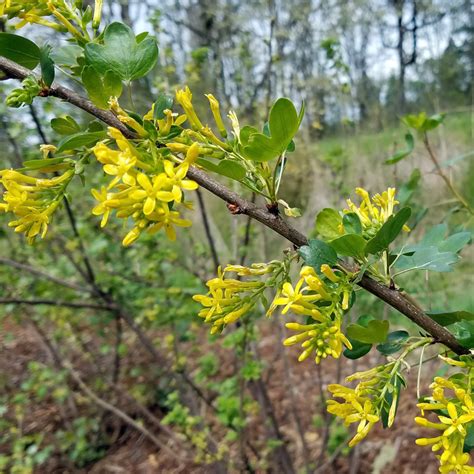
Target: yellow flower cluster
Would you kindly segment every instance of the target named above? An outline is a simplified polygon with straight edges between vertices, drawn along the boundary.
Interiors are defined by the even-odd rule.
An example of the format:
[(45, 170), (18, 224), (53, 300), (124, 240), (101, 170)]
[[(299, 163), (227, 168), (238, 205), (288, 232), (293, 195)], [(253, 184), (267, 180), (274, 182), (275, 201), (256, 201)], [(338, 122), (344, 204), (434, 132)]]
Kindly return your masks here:
[(268, 264), (262, 263), (254, 264), (250, 267), (246, 267), (238, 265), (227, 265), (223, 271), (219, 267), (217, 277), (210, 280), (205, 285), (210, 289), (206, 295), (194, 295), (193, 299), (204, 307), (198, 314), (207, 323), (212, 324), (211, 330), (211, 334), (215, 334), (222, 331), (226, 325), (234, 323), (253, 308), (262, 294), (266, 286), (264, 282), (255, 280), (245, 281), (233, 278), (226, 278), (226, 273), (230, 272), (235, 273), (239, 276), (259, 276), (272, 273), (277, 269), (277, 262), (272, 262)]
[(299, 280), (294, 288), (289, 282), (284, 283), (281, 290), (272, 303), (270, 310), (277, 306), (283, 306), (282, 315), (290, 311), (297, 314), (310, 317), (316, 322), (311, 324), (300, 324), (292, 321), (286, 324), (286, 328), (300, 333), (288, 338), (283, 343), (288, 346), (301, 342), (303, 350), (298, 360), (303, 361), (314, 353), (316, 363), (329, 356), (339, 358), (343, 350), (343, 346), (351, 348), (350, 342), (341, 331), (342, 318), (344, 311), (348, 309), (352, 287), (345, 275), (337, 274), (327, 265), (322, 265), (321, 270), (322, 274), (325, 278), (318, 276), (312, 267), (304, 266), (301, 270)]
[[(191, 125), (193, 130), (186, 130), (185, 133), (189, 138), (202, 140), (211, 146), (226, 150), (230, 150), (229, 146), (215, 135), (209, 126), (204, 126), (197, 114), (192, 103), (192, 93), (188, 86), (184, 89), (176, 91), (176, 101), (180, 104), (184, 111), (187, 119)], [(227, 132), (221, 116), (219, 103), (215, 97), (211, 94), (207, 94), (206, 97), (208, 98), (212, 114), (217, 127), (221, 136), (225, 138), (227, 136)]]
[[(343, 419), (346, 427), (353, 423), (358, 423), (357, 431), (354, 437), (350, 440), (349, 445), (351, 447), (357, 444), (367, 436), (374, 424), (380, 420), (381, 412), (385, 400), (384, 399), (387, 388), (392, 379), (392, 371), (394, 364), (390, 363), (365, 371), (356, 373), (346, 378), (346, 381), (350, 382), (356, 380), (361, 380), (354, 389), (337, 384), (329, 384), (328, 391), (332, 393), (332, 396), (343, 400), (343, 402), (332, 400), (327, 400), (327, 411), (336, 416)], [(398, 396), (398, 392), (394, 392), (394, 396), (389, 410), (387, 426), (393, 425)]]
[[(103, 164), (103, 169), (106, 174), (112, 176), (110, 183), (99, 191), (94, 189), (92, 193), (98, 203), (92, 211), (94, 215), (102, 215), (101, 226), (105, 226), (111, 213), (115, 211), (117, 217), (126, 220), (132, 219), (134, 224), (123, 240), (123, 245), (127, 246), (133, 243), (143, 231), (153, 234), (163, 228), (169, 239), (175, 240), (176, 236), (175, 226), (186, 227), (191, 226), (191, 221), (182, 218), (179, 209), (180, 205), (188, 208), (192, 205), (184, 200), (183, 190), (195, 190), (198, 186), (196, 182), (185, 178), (190, 164), (194, 162), (199, 155), (199, 148), (197, 144), (189, 148), (185, 160), (176, 163), (168, 159), (155, 159), (156, 150), (144, 153), (136, 149), (117, 129), (110, 127), (108, 131), (109, 135), (115, 142), (117, 150), (111, 148), (102, 142), (97, 144), (92, 150), (99, 162)], [(117, 192), (111, 192), (113, 188)]]
[[(58, 31), (68, 32), (75, 37), (81, 38), (82, 34), (71, 21), (71, 18), (75, 20), (77, 24), (80, 24), (80, 20), (74, 7), (66, 0), (56, 1), (58, 0), (38, 0), (34, 1), (26, 0), (3, 0), (0, 4), (0, 15), (6, 14), (10, 17), (15, 17), (22, 20), (14, 26), (17, 30), (28, 24), (37, 24), (51, 28)], [(96, 0), (95, 13), (95, 17), (99, 9)], [(47, 19), (50, 15), (55, 21)]]
[[(345, 213), (354, 212), (359, 218), (363, 227), (364, 233), (369, 237), (373, 236), (394, 212), (394, 207), (399, 203), (395, 198), (396, 188), (389, 188), (381, 194), (375, 194), (371, 199), (368, 192), (362, 188), (356, 188), (356, 194), (361, 197), (361, 202), (359, 208), (349, 199), (346, 201), (349, 208), (342, 211)], [(402, 230), (409, 231), (409, 227), (405, 225)]]
[(66, 188), (74, 174), (74, 170), (68, 170), (61, 176), (45, 179), (29, 176), (13, 170), (2, 170), (0, 174), (0, 182), (5, 190), (3, 194), (3, 202), (0, 202), (0, 210), (12, 213), (17, 217), (7, 225), (15, 228), (15, 232), (25, 233), (28, 243), (32, 244), (37, 236), (45, 237), (52, 215), (62, 200)]
[(438, 457), (441, 465), (439, 469), (442, 474), (454, 473), (463, 474), (474, 473), (474, 466), (470, 464), (470, 454), (463, 451), (464, 445), (469, 429), (474, 429), (474, 407), (472, 396), (474, 385), (474, 369), (470, 368), (471, 376), (458, 374), (454, 377), (447, 379), (440, 377), (436, 377), (431, 385), (432, 395), (417, 406), (421, 409), (423, 416), (425, 411), (436, 412), (437, 422), (433, 422), (424, 417), (416, 417), (415, 422), (421, 426), (433, 429), (438, 431), (438, 435), (431, 438), (420, 438), (415, 441), (419, 446), (430, 446), (434, 452), (443, 451)]

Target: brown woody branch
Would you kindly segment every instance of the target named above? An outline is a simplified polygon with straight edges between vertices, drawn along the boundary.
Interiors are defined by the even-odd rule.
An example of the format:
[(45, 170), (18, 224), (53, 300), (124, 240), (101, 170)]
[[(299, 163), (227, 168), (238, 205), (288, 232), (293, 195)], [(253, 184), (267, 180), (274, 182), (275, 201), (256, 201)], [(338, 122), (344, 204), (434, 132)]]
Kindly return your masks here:
[[(201, 186), (228, 203), (231, 204), (236, 213), (245, 214), (271, 229), (291, 242), (297, 247), (307, 244), (308, 240), (303, 234), (291, 226), (279, 216), (274, 215), (267, 210), (243, 198), (218, 182), (203, 171), (191, 165), (187, 175)], [(453, 335), (427, 315), (408, 298), (399, 291), (388, 287), (364, 275), (358, 284), (363, 288), (382, 300), (403, 314), (432, 336), (436, 341), (443, 344), (457, 354), (464, 354), (470, 352), (466, 348), (459, 344)], [(91, 114), (105, 123), (118, 129), (129, 138), (135, 138), (134, 134), (110, 111), (102, 110), (96, 107), (89, 101), (70, 89), (58, 85), (50, 88), (45, 88), (40, 95), (45, 96), (53, 96), (66, 101)], [(9, 77), (21, 80), (32, 74), (31, 71), (4, 57), (0, 56), (0, 69)]]

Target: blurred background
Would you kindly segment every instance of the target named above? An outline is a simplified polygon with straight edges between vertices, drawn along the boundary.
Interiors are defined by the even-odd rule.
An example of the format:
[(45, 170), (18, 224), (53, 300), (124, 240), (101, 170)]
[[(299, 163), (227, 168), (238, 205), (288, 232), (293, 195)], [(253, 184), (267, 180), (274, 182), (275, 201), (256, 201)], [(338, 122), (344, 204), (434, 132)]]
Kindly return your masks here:
[[(245, 217), (231, 216), (222, 202), (202, 191), (196, 199), (192, 230), (182, 230), (175, 244), (161, 236), (145, 236), (129, 249), (121, 246), (122, 227), (117, 221), (99, 230), (99, 220), (90, 213), (94, 199), (84, 190), (104, 183), (100, 167), (93, 163), (85, 171), (87, 187), (71, 186), (69, 207), (58, 212), (47, 238), (30, 247), (7, 227), (8, 216), (0, 215), (0, 472), (31, 473), (273, 472), (296, 473), (437, 473), (436, 456), (413, 443), (422, 430), (414, 424), (417, 376), (425, 391), (439, 367), (435, 359), (424, 366), (419, 375), (413, 367), (394, 428), (384, 431), (379, 427), (352, 452), (345, 447), (351, 431), (325, 413), (326, 385), (381, 360), (372, 352), (363, 362), (347, 360), (296, 363), (297, 350), (283, 349), (284, 325), (278, 314), (269, 321), (256, 311), (242, 327), (211, 337), (197, 315), (199, 309), (190, 296), (204, 291), (204, 282), (214, 275), (218, 264), (277, 260), (288, 243)], [(116, 20), (156, 36), (160, 50), (159, 66), (146, 78), (134, 83), (133, 108), (143, 115), (161, 92), (173, 93), (178, 87), (189, 84), (201, 116), (209, 115), (205, 93), (214, 93), (223, 111), (236, 110), (241, 122), (261, 126), (274, 99), (284, 95), (307, 108), (287, 169), (281, 197), (304, 213), (292, 223), (307, 235), (313, 231), (315, 213), (327, 206), (341, 207), (357, 185), (376, 193), (391, 185), (403, 189), (421, 222), (409, 237), (416, 242), (428, 226), (446, 221), (452, 230), (464, 225), (462, 216), (450, 210), (453, 201), (420, 142), (409, 158), (391, 167), (383, 162), (406, 145), (401, 117), (410, 113), (446, 114), (444, 123), (431, 134), (433, 147), (444, 170), (470, 200), (474, 202), (473, 127), (474, 6), (471, 0), (254, 0), (124, 1), (104, 0), (103, 24)], [(2, 168), (20, 167), (23, 161), (40, 157), (39, 145), (61, 140), (50, 127), (51, 118), (67, 113), (85, 126), (92, 118), (59, 101), (37, 99), (31, 107), (7, 110), (3, 100), (15, 84), (4, 80), (0, 84), (0, 154)], [(474, 309), (469, 253), (452, 273), (411, 276), (406, 282), (407, 290), (427, 309)], [(52, 44), (57, 64), (69, 64), (76, 48), (45, 28), (30, 26), (18, 32), (36, 42)], [(407, 320), (369, 295), (360, 293), (349, 318), (375, 312), (405, 328)], [(56, 81), (86, 93), (59, 68)], [(119, 103), (132, 108), (126, 92)], [(242, 193), (235, 181), (228, 184)]]

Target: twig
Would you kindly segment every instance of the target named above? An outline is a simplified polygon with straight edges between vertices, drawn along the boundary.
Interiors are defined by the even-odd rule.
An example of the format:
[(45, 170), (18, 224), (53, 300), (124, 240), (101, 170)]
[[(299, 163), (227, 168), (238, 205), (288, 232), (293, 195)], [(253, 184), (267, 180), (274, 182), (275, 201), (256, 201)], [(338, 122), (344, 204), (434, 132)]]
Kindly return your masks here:
[[(297, 247), (306, 245), (308, 241), (306, 237), (279, 217), (260, 207), (244, 199), (218, 182), (196, 167), (190, 166), (187, 176), (212, 193), (234, 206), (238, 213), (245, 214), (253, 218), (287, 239)], [(364, 275), (358, 283), (362, 287), (402, 313), (430, 334), (438, 342), (443, 344), (459, 355), (468, 353), (468, 349), (460, 345), (452, 334), (433, 320), (421, 310), (417, 308), (395, 289), (390, 288)], [(109, 125), (119, 129), (127, 138), (135, 138), (134, 134), (110, 111), (102, 110), (96, 107), (88, 100), (69, 89), (59, 85), (45, 89), (41, 92), (41, 96), (52, 96), (60, 98), (88, 112)], [(10, 78), (23, 79), (32, 73), (31, 71), (0, 55), (0, 69)]]
[(0, 304), (4, 305), (8, 304), (31, 305), (41, 305), (54, 306), (76, 308), (92, 309), (108, 311), (112, 311), (115, 309), (109, 305), (102, 305), (93, 303), (78, 301), (65, 301), (42, 299), (32, 299), (10, 298), (0, 298)]
[(219, 266), (219, 262), (215, 245), (214, 239), (211, 231), (207, 213), (204, 200), (202, 194), (198, 188), (196, 192), (203, 222), (204, 227), (206, 236), (208, 241), (211, 254), (213, 261), (214, 267), (215, 271)]
[(2, 257), (0, 257), (0, 264), (26, 271), (33, 275), (36, 275), (42, 278), (53, 282), (58, 285), (66, 287), (82, 293), (90, 293), (91, 290), (76, 284), (54, 276), (44, 272), (41, 270), (27, 264), (10, 259)]
[(449, 178), (443, 171), (433, 150), (429, 141), (428, 136), (425, 131), (423, 138), (423, 142), (431, 160), (435, 166), (437, 174), (442, 178), (449, 189), (463, 207), (467, 209), (470, 214), (474, 214), (474, 211), (471, 207), (467, 201), (459, 192), (454, 186)]

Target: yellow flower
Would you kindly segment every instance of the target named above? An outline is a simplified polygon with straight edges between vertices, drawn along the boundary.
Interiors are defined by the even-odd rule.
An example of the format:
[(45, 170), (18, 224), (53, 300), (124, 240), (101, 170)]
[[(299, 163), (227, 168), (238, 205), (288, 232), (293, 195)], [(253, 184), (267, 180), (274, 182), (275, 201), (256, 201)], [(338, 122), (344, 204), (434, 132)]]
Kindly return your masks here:
[(343, 419), (346, 427), (353, 423), (358, 423), (357, 432), (355, 436), (349, 441), (349, 446), (352, 447), (358, 443), (366, 437), (373, 425), (379, 421), (380, 417), (377, 406), (373, 404), (370, 398), (357, 388), (353, 389), (337, 384), (332, 384), (328, 386), (328, 391), (332, 393), (335, 398), (339, 398), (344, 400), (344, 402), (339, 402), (335, 400), (327, 400), (327, 411), (330, 413)]
[(274, 301), (275, 306), (284, 305), (282, 312), (282, 314), (286, 314), (290, 309), (295, 313), (311, 316), (315, 319), (320, 318), (320, 313), (316, 307), (312, 303), (321, 299), (321, 295), (317, 294), (303, 294), (302, 286), (305, 280), (301, 278), (296, 285), (294, 289), (290, 282), (285, 282), (282, 287), (281, 294), (283, 295)]
[(207, 99), (208, 98), (210, 105), (211, 111), (212, 113), (220, 134), (225, 138), (227, 137), (227, 132), (220, 113), (220, 106), (218, 100), (211, 94), (206, 94)]
[(165, 173), (168, 178), (168, 185), (172, 188), (171, 192), (175, 201), (180, 203), (182, 200), (182, 189), (187, 190), (196, 190), (198, 187), (197, 183), (191, 180), (185, 179), (189, 166), (187, 163), (184, 163), (176, 167), (175, 167), (173, 163), (165, 159), (164, 163), (164, 167)]
[(196, 113), (192, 104), (192, 94), (189, 88), (186, 85), (185, 89), (176, 91), (176, 98), (177, 102), (181, 105), (184, 110), (188, 120), (195, 129), (200, 130), (204, 127), (203, 126)]
[(167, 206), (163, 206), (163, 207), (156, 210), (150, 217), (153, 221), (156, 220), (157, 222), (151, 225), (148, 230), (149, 233), (154, 233), (158, 231), (163, 227), (167, 236), (172, 241), (176, 240), (176, 231), (174, 226), (184, 227), (188, 227), (192, 225), (192, 223), (190, 220), (181, 218), (179, 212), (175, 211), (171, 211)]
[(136, 189), (130, 193), (130, 198), (139, 201), (144, 200), (143, 211), (146, 216), (150, 215), (155, 209), (158, 200), (165, 203), (173, 201), (174, 197), (172, 193), (168, 191), (164, 191), (163, 189), (166, 183), (166, 177), (162, 174), (155, 176), (150, 179), (147, 175), (140, 173), (137, 176), (137, 181), (142, 189)]
[[(394, 208), (399, 202), (395, 200), (395, 196), (396, 192), (395, 188), (389, 188), (381, 194), (376, 194), (371, 199), (369, 194), (364, 188), (356, 188), (356, 194), (360, 196), (362, 200), (359, 208), (349, 199), (346, 201), (349, 208), (342, 211), (345, 213), (354, 212), (359, 218), (363, 227), (364, 233), (369, 237), (373, 236), (377, 231), (388, 219), (394, 212)], [(402, 230), (409, 231), (410, 229), (405, 225)]]
[(0, 208), (5, 212), (11, 212), (17, 217), (7, 224), (17, 232), (24, 233), (27, 238), (28, 243), (32, 244), (37, 236), (45, 237), (52, 215), (62, 200), (67, 186), (74, 175), (74, 171), (70, 169), (62, 175), (47, 179), (41, 179), (26, 175), (14, 170), (6, 170), (0, 171), (0, 182), (5, 189), (3, 196), (3, 203), (0, 203)]
[(242, 267), (229, 265), (222, 271), (219, 266), (217, 277), (209, 280), (206, 284), (210, 291), (205, 295), (194, 295), (192, 299), (202, 305), (203, 309), (197, 315), (202, 317), (206, 323), (212, 324), (211, 330), (211, 334), (221, 332), (226, 325), (235, 322), (252, 309), (256, 303), (258, 298), (265, 287), (265, 283), (258, 281), (244, 281), (225, 277), (226, 272), (242, 271)]
[[(349, 297), (352, 291), (352, 287), (344, 274), (338, 275), (327, 265), (323, 265), (321, 269), (323, 277), (318, 276), (312, 267), (303, 266), (300, 272), (300, 277), (294, 289), (290, 282), (285, 282), (278, 291), (266, 315), (271, 314), (277, 306), (284, 306), (281, 314), (285, 314), (289, 311), (299, 315), (309, 316), (318, 323), (301, 325), (295, 322), (286, 323), (286, 327), (291, 330), (300, 331), (300, 334), (289, 337), (284, 341), (284, 345), (292, 345), (301, 341), (303, 350), (299, 357), (298, 361), (305, 361), (314, 351), (316, 364), (320, 364), (321, 359), (331, 356), (339, 359), (344, 347), (352, 348), (350, 343), (341, 330), (342, 315), (348, 307)], [(328, 279), (327, 283), (324, 278)]]
[(98, 216), (103, 215), (101, 222), (101, 228), (105, 226), (108, 220), (111, 210), (111, 209), (106, 203), (108, 198), (108, 194), (106, 188), (102, 187), (100, 191), (93, 189), (91, 191), (93, 197), (100, 203), (91, 210), (93, 214)]
[(109, 184), (108, 189), (113, 187), (121, 180), (130, 186), (134, 186), (136, 181), (135, 177), (136, 173), (132, 170), (135, 165), (137, 161), (136, 157), (131, 154), (129, 149), (122, 151), (118, 151), (110, 149), (104, 143), (100, 143), (93, 147), (93, 151), (98, 161), (104, 164), (104, 172), (115, 177)]
[[(421, 426), (432, 429), (437, 431), (436, 435), (430, 438), (418, 438), (415, 443), (420, 446), (430, 446), (434, 452), (442, 450), (439, 456), (441, 473), (474, 473), (474, 467), (468, 465), (470, 458), (469, 453), (463, 453), (464, 445), (468, 432), (469, 427), (473, 427), (474, 419), (474, 407), (472, 399), (472, 367), (465, 373), (457, 374), (457, 378), (445, 379), (441, 377), (436, 377), (430, 386), (433, 391), (432, 396), (417, 405), (424, 415), (425, 411), (434, 411), (438, 421), (431, 421), (424, 417), (416, 417), (415, 422)], [(452, 393), (451, 397), (448, 392)]]
[(304, 350), (300, 355), (298, 359), (299, 362), (303, 361), (309, 357), (314, 351), (315, 355), (315, 361), (318, 365), (321, 360), (329, 356), (339, 358), (342, 352), (344, 345), (350, 349), (353, 347), (349, 341), (340, 330), (340, 321), (336, 320), (314, 324), (310, 324), (304, 325), (292, 322), (286, 323), (286, 327), (291, 330), (298, 331), (302, 331), (297, 335), (292, 336), (284, 340), (283, 344), (287, 346), (302, 342), (301, 346)]

